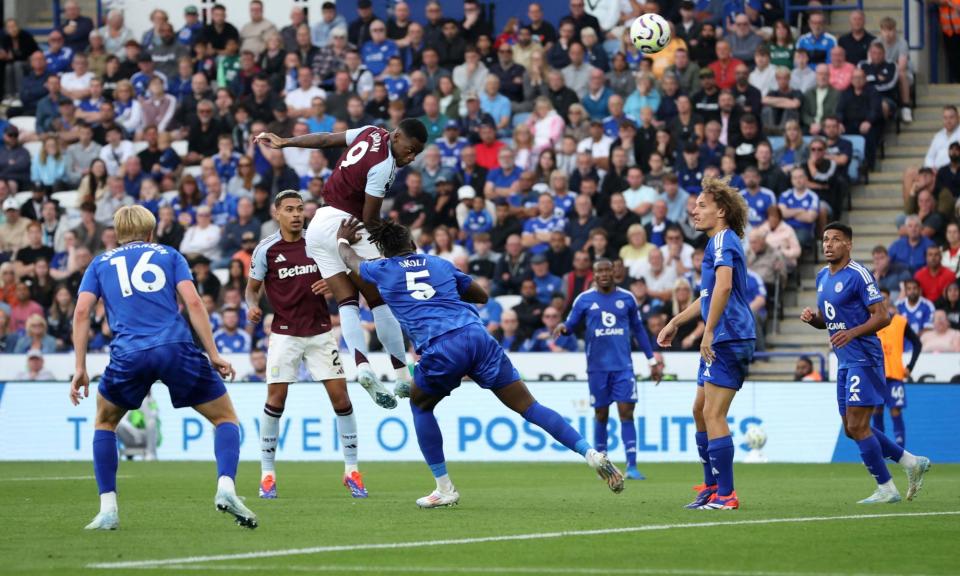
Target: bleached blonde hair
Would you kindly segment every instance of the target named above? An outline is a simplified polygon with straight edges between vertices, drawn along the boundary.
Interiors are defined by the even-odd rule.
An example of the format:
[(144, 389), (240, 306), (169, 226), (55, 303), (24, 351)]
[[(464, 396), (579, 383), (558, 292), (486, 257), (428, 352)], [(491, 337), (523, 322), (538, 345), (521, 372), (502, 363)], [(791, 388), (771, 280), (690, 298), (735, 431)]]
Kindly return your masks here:
[(148, 241), (156, 226), (156, 220), (153, 214), (143, 206), (138, 205), (122, 206), (114, 215), (114, 225), (119, 243), (123, 244), (136, 241)]

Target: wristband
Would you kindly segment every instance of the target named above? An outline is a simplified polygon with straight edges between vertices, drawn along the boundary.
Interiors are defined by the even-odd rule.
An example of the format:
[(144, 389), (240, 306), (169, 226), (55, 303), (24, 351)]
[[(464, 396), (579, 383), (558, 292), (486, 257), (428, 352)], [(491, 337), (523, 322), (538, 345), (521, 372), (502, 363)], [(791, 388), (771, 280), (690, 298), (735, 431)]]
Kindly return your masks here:
[(655, 367), (659, 365), (660, 361), (655, 357), (650, 357), (652, 358), (648, 358), (648, 365), (651, 367)]
[(351, 244), (349, 240), (345, 238), (338, 238), (338, 244), (342, 244), (348, 246), (352, 245)]

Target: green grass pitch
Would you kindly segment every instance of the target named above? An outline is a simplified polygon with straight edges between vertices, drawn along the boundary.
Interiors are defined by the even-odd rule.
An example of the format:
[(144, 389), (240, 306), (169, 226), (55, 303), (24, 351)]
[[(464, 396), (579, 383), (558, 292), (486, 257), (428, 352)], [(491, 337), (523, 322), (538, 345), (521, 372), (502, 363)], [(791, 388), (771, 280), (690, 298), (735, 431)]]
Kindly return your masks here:
[[(422, 463), (368, 463), (363, 465), (370, 499), (354, 501), (340, 484), (340, 463), (278, 463), (279, 500), (264, 501), (257, 499), (258, 463), (242, 463), (237, 488), (260, 518), (260, 527), (252, 532), (235, 526), (230, 518), (214, 511), (215, 470), (214, 463), (121, 462), (119, 484), (121, 530), (94, 534), (81, 529), (98, 511), (98, 497), (90, 463), (3, 463), (0, 470), (0, 574), (305, 574), (654, 574), (703, 576), (910, 575), (960, 573), (960, 465), (934, 465), (917, 500), (869, 508), (854, 504), (873, 490), (872, 480), (860, 465), (737, 465), (737, 489), (743, 508), (729, 512), (685, 511), (700, 469), (696, 464), (641, 464), (649, 480), (628, 483), (623, 495), (612, 495), (585, 465), (452, 463), (449, 470), (462, 496), (459, 507), (420, 511), (413, 502), (434, 487), (428, 470)], [(147, 560), (173, 561), (159, 564), (108, 568), (89, 565)], [(902, 494), (907, 482), (899, 466), (890, 466)], [(477, 542), (468, 539), (519, 535), (529, 537)], [(222, 555), (218, 560), (180, 561), (190, 557)], [(416, 546), (374, 547), (369, 546), (416, 542)], [(554, 533), (592, 530), (594, 534), (560, 535)]]

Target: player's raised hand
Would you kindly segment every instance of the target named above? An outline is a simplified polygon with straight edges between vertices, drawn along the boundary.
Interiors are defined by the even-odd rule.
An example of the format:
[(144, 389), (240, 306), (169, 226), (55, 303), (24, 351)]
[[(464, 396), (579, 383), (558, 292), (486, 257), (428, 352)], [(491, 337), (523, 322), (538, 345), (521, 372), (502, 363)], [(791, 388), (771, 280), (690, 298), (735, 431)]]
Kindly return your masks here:
[(363, 227), (363, 223), (355, 217), (350, 217), (350, 218), (341, 222), (337, 235), (338, 240), (341, 239), (347, 239), (351, 245), (359, 240), (359, 232)]
[(78, 370), (74, 375), (72, 380), (70, 392), (70, 398), (73, 405), (78, 405), (83, 398), (87, 398), (89, 395), (89, 376), (85, 370)]
[(254, 138), (254, 142), (261, 144), (273, 149), (282, 149), (285, 142), (284, 139), (275, 134), (267, 132), (262, 132)]
[(800, 315), (800, 319), (805, 323), (809, 324), (813, 321), (815, 317), (814, 313), (810, 307), (805, 307), (802, 311)]
[(564, 323), (561, 323), (556, 326), (552, 332), (552, 337), (556, 339), (557, 338), (562, 335), (567, 334), (568, 330)]
[(218, 355), (215, 357), (211, 357), (210, 361), (213, 366), (221, 376), (221, 377), (230, 381), (233, 381), (235, 377), (235, 370), (229, 362)]
[(660, 332), (657, 337), (657, 343), (662, 348), (667, 348), (671, 347), (673, 338), (676, 336), (678, 330), (676, 326), (669, 322)]
[(262, 309), (258, 306), (249, 306), (247, 312), (247, 319), (254, 325), (258, 324), (262, 318)]

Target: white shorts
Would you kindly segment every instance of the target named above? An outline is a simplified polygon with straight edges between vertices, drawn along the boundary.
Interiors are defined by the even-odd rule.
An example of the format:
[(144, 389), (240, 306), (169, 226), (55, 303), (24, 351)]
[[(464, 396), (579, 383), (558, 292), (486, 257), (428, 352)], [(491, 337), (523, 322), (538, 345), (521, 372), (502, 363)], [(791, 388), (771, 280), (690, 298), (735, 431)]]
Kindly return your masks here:
[(331, 331), (318, 335), (307, 337), (294, 336), (274, 333), (270, 335), (267, 356), (267, 383), (295, 383), (298, 379), (297, 375), (302, 360), (305, 364), (314, 381), (325, 381), (346, 377), (340, 358), (337, 344)]
[[(349, 272), (339, 254), (337, 235), (341, 223), (351, 217), (349, 213), (330, 206), (325, 206), (318, 209), (310, 223), (305, 236), (307, 255), (314, 259), (323, 278), (329, 278), (336, 274)], [(369, 239), (369, 233), (363, 228), (360, 233), (360, 240), (351, 246), (360, 257), (368, 260), (382, 257), (378, 249)]]

